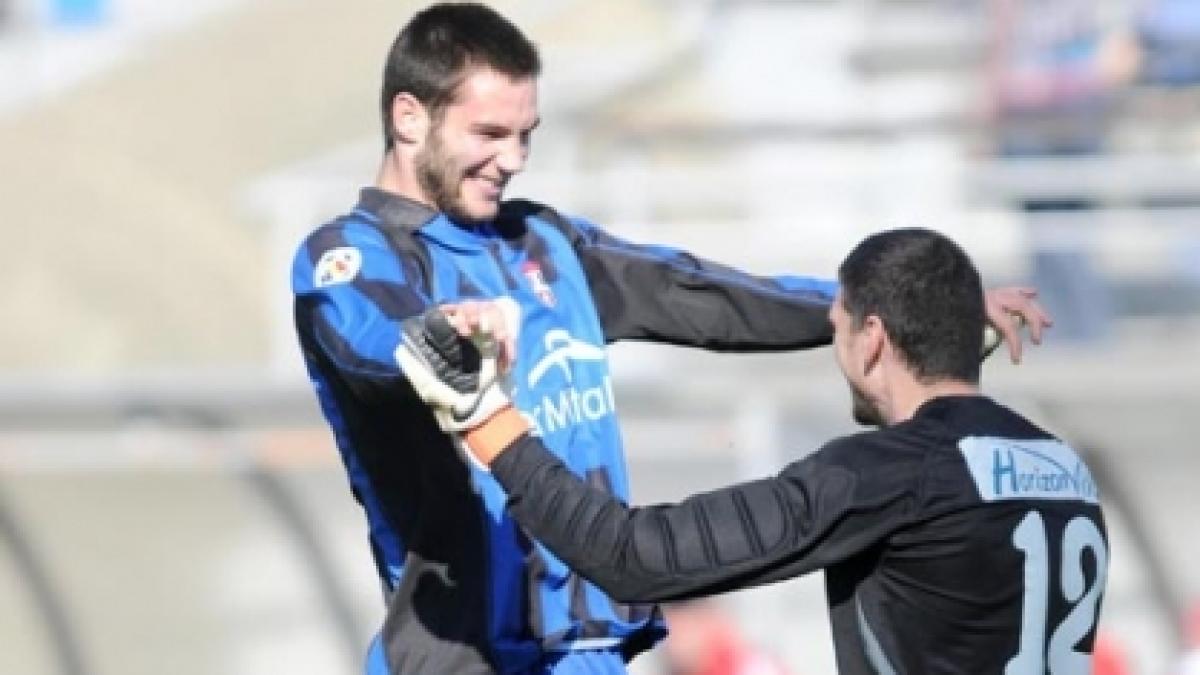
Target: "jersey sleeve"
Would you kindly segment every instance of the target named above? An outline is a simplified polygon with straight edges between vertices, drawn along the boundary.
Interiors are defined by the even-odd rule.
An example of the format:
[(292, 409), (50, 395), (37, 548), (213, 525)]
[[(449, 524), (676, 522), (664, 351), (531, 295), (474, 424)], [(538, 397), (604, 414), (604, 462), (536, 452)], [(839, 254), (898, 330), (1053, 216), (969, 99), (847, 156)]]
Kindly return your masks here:
[(324, 359), (350, 379), (380, 382), (397, 379), (402, 375), (393, 355), (400, 338), (399, 321), (424, 311), (431, 303), (420, 287), (416, 266), (403, 259), (389, 246), (380, 231), (366, 224), (351, 222), (328, 225), (315, 231), (300, 247), (293, 264), (292, 279), (296, 327), (305, 349), (319, 349)]
[(837, 287), (837, 282), (797, 276), (756, 276), (669, 247), (633, 244), (608, 233), (586, 221), (571, 219), (577, 234), (572, 241), (584, 267), (608, 341), (638, 339), (724, 351), (768, 351), (815, 347), (831, 343), (833, 331), (826, 317)]
[(884, 466), (877, 473), (868, 466), (879, 456), (861, 447), (838, 447), (866, 435), (840, 440), (791, 465), (775, 477), (743, 483), (690, 497), (681, 503), (629, 508), (611, 495), (587, 485), (547, 451), (536, 437), (522, 436), (493, 462), (490, 469), (509, 494), (509, 512), (523, 527), (569, 565), (620, 602), (659, 602), (705, 596), (792, 578), (864, 552), (910, 521), (917, 500), (920, 466)]

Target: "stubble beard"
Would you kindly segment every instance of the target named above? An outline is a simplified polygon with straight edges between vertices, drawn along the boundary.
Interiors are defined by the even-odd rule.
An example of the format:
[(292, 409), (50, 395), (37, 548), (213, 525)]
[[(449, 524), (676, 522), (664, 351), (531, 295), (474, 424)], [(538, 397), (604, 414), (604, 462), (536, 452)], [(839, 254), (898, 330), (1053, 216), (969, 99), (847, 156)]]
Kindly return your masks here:
[(885, 426), (882, 414), (876, 406), (872, 404), (863, 392), (857, 387), (850, 383), (852, 402), (852, 415), (855, 422), (864, 426), (877, 427), (881, 427)]
[(474, 224), (481, 220), (468, 213), (461, 192), (465, 171), (446, 151), (435, 129), (429, 133), (425, 145), (414, 159), (415, 172), (419, 185), (436, 208), (458, 222), (466, 224)]

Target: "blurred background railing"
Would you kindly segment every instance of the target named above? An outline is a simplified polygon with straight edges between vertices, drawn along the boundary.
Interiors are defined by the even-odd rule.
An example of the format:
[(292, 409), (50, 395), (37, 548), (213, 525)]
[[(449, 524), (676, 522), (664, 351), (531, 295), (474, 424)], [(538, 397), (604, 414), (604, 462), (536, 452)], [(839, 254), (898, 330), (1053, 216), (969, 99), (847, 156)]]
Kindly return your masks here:
[[(287, 271), (295, 244), (309, 228), (347, 209), (379, 159), (375, 90), (385, 47), (419, 2), (308, 0), (0, 0), (0, 198), (5, 255), (0, 332), (0, 674), (353, 673), (383, 610), (360, 518), (303, 374), (292, 336)], [(985, 386), (1092, 455), (1110, 517), (1113, 567), (1101, 623), (1106, 673), (1175, 673), (1200, 640), (1186, 618), (1199, 597), (1195, 425), (1200, 396), (1200, 10), (1190, 0), (759, 0), (514, 0), (495, 4), (521, 23), (543, 48), (542, 117), (530, 168), (510, 190), (589, 218), (628, 238), (670, 244), (758, 271), (832, 276), (840, 257), (864, 234), (887, 226), (921, 224), (950, 233), (975, 256), (990, 284), (1034, 281), (1059, 322), (1017, 368), (996, 357), (985, 368)], [(772, 471), (850, 429), (847, 395), (828, 354), (721, 356), (638, 344), (613, 348), (618, 404), (626, 427), (635, 502), (654, 502)], [(794, 673), (834, 672), (821, 581), (816, 577), (721, 598), (716, 604), (746, 645), (775, 655)], [(641, 674), (668, 672), (673, 651), (664, 648), (634, 664)]]

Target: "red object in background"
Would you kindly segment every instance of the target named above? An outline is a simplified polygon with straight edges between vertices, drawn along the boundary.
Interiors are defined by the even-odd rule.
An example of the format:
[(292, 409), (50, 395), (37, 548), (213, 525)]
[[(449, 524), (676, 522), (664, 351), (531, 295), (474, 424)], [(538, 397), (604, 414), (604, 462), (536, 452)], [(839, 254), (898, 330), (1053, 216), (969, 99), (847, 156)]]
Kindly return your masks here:
[(1200, 649), (1200, 600), (1196, 600), (1191, 606), (1185, 614), (1183, 631), (1184, 635), (1185, 646), (1189, 648)]
[(1129, 667), (1126, 651), (1114, 635), (1102, 631), (1097, 634), (1094, 646), (1093, 654), (1092, 675), (1130, 675), (1131, 671)]
[(672, 675), (789, 675), (789, 671), (774, 657), (758, 649), (742, 635), (733, 622), (715, 603), (698, 601), (667, 607), (667, 617), (670, 634), (664, 647), (668, 662), (668, 672)]

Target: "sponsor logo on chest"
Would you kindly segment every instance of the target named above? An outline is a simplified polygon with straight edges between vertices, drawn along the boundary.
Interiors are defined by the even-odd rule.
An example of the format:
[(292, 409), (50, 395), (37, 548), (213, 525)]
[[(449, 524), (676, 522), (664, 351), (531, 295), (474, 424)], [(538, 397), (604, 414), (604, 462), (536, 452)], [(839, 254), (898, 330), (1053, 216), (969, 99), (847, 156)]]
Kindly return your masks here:
[[(603, 368), (607, 358), (603, 348), (573, 337), (565, 329), (552, 329), (544, 335), (545, 354), (527, 371), (524, 384), (535, 401), (523, 411), (538, 435), (544, 435), (585, 422), (595, 421), (614, 413), (615, 407), (611, 379), (606, 370), (600, 383), (590, 386), (581, 386), (575, 380), (574, 365), (579, 362), (593, 362)], [(547, 384), (553, 380), (563, 382), (565, 386), (547, 393)]]

